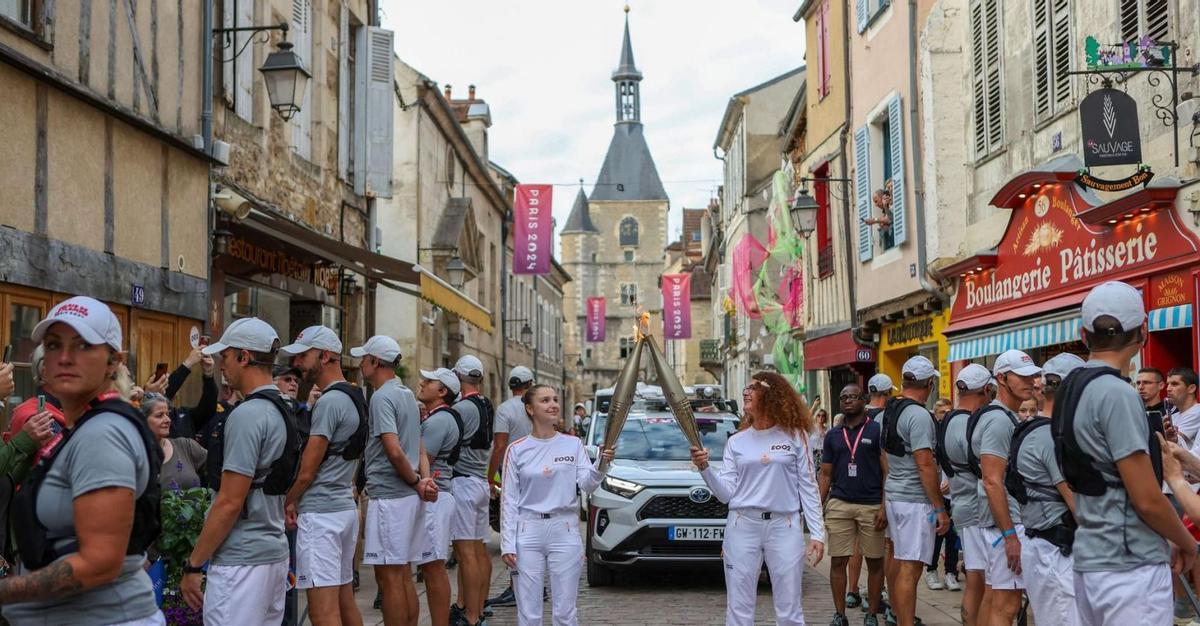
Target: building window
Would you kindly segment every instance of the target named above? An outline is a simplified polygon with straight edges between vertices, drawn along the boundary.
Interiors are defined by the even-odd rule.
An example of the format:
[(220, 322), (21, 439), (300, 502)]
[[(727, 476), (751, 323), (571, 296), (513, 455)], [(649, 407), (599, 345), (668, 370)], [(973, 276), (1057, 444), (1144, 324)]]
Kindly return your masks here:
[(822, 99), (830, 93), (831, 79), (830, 54), (829, 16), (830, 2), (825, 0), (816, 11), (815, 18), (815, 27), (817, 42), (817, 61), (819, 81), (817, 87), (818, 98)]
[(624, 250), (624, 260), (627, 262), (633, 262), (635, 259), (635, 252), (632, 250)]
[(1123, 41), (1134, 41), (1146, 37), (1156, 42), (1166, 40), (1169, 33), (1169, 0), (1120, 0), (1120, 34)]
[(903, 136), (903, 108), (898, 94), (887, 101), (885, 109), (867, 125), (859, 127), (855, 132), (855, 159), (854, 190), (858, 221), (858, 243), (859, 261), (868, 262), (875, 254), (875, 242), (877, 236), (880, 252), (902, 244), (906, 240), (905, 147)]
[[(976, 159), (983, 159), (1002, 148), (1004, 133), (1002, 89), (1000, 0), (975, 0), (970, 9), (972, 48), (973, 103), (975, 154)], [(1047, 0), (1034, 0), (1036, 4)]]
[(639, 238), (639, 225), (636, 219), (632, 217), (626, 217), (620, 222), (619, 237), (619, 245), (624, 246), (638, 246)]
[(1071, 78), (1069, 74), (1071, 62), (1071, 21), (1070, 0), (1033, 0), (1034, 83), (1036, 119), (1042, 121), (1050, 118), (1066, 109), (1071, 103)]
[(628, 358), (631, 356), (634, 345), (634, 341), (632, 338), (622, 337), (619, 341), (619, 358), (624, 359)]
[(860, 33), (864, 32), (869, 25), (890, 5), (891, 0), (856, 0), (856, 8), (858, 31)]
[(637, 284), (623, 283), (620, 287), (621, 304), (627, 306), (636, 306), (638, 301)]
[(814, 198), (818, 204), (816, 238), (818, 253), (818, 277), (824, 278), (833, 274), (832, 219), (832, 214), (829, 195), (829, 182), (825, 180), (819, 180), (829, 177), (829, 164), (824, 164), (813, 172), (813, 178), (818, 179), (814, 183)]
[(0, 15), (24, 26), (32, 29), (34, 25), (33, 20), (33, 8), (34, 0), (0, 0)]
[(702, 232), (699, 230), (694, 230), (691, 234), (691, 242), (702, 242)]

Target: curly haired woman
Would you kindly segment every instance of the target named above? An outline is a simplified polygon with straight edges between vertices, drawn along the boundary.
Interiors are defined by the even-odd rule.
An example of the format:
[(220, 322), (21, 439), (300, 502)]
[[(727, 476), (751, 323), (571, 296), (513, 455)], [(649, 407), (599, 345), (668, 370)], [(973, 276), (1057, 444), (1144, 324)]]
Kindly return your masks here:
[[(772, 372), (758, 372), (743, 391), (744, 410), (750, 426), (728, 438), (720, 471), (708, 466), (709, 451), (693, 447), (691, 459), (716, 497), (729, 505), (723, 548), (727, 594), (727, 626), (753, 625), (757, 583), (764, 558), (770, 575), (777, 623), (781, 625), (804, 625), (801, 601), (801, 581), (806, 553), (814, 566), (824, 555), (824, 528), (812, 461), (806, 441), (814, 423), (804, 402), (784, 377)], [(806, 550), (800, 511), (807, 522), (811, 537)]]

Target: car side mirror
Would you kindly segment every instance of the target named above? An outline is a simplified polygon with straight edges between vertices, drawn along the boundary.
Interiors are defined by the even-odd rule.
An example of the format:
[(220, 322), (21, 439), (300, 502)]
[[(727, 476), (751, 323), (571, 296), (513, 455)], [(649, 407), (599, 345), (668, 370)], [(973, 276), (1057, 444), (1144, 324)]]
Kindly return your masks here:
[(739, 409), (737, 401), (732, 399), (726, 401), (732, 413), (738, 413)]

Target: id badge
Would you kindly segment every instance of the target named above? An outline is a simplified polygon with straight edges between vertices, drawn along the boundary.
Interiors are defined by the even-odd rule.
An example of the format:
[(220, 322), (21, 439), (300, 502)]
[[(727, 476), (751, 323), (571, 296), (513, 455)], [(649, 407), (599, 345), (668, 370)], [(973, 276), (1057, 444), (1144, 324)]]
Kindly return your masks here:
[(852, 478), (857, 477), (857, 465), (854, 463), (847, 463), (847, 469), (848, 477)]

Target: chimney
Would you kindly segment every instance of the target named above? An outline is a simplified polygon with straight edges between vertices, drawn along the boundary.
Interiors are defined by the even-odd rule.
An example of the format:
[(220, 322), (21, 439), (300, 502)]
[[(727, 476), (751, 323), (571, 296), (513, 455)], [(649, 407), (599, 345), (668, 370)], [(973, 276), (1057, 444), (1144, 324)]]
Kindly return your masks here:
[(470, 86), (469, 84), (469, 100), (474, 101), (475, 99), (476, 88), (475, 85), (471, 84)]
[(452, 86), (450, 84), (446, 84), (444, 88), (444, 96), (447, 100), (451, 99), (452, 90)]

